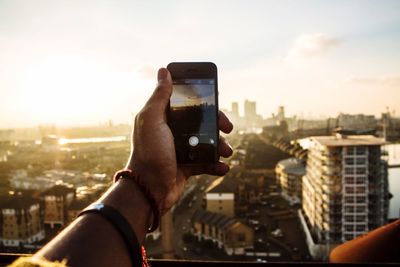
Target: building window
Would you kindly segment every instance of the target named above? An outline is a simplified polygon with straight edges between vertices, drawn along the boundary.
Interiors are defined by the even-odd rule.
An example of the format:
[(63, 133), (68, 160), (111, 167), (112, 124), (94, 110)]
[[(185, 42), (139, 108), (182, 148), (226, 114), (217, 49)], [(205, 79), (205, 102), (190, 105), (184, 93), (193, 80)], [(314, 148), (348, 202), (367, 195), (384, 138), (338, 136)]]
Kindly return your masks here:
[(345, 225), (345, 231), (349, 232), (353, 232), (354, 230), (354, 225)]
[(363, 176), (361, 177), (356, 177), (356, 184), (365, 184), (365, 177)]
[(347, 216), (344, 216), (345, 221), (348, 222), (354, 222), (354, 216), (350, 215), (345, 215)]
[(345, 212), (348, 212), (353, 213), (354, 211), (354, 207), (352, 206), (345, 206)]
[(354, 154), (354, 147), (347, 147), (347, 151), (346, 151), (348, 155), (350, 155)]
[(356, 161), (357, 164), (360, 165), (364, 165), (366, 163), (366, 159), (364, 158), (357, 158)]
[(359, 232), (365, 232), (366, 231), (366, 227), (362, 225), (357, 225), (356, 227), (356, 231)]
[(346, 169), (345, 167), (345, 174), (354, 174), (354, 169), (352, 168), (347, 167)]
[(366, 197), (364, 196), (357, 196), (356, 198), (356, 202), (359, 203), (366, 203)]
[(350, 240), (353, 239), (353, 235), (351, 234), (345, 234), (345, 238), (346, 240)]
[(238, 241), (240, 242), (244, 242), (246, 240), (245, 235), (244, 233), (239, 233), (238, 236)]
[(366, 221), (366, 216), (364, 215), (357, 215), (356, 218), (357, 223), (358, 222), (362, 222)]
[(356, 174), (366, 174), (366, 168), (356, 168)]
[(346, 176), (345, 179), (345, 183), (348, 184), (354, 184), (355, 180), (353, 176)]
[(366, 191), (366, 187), (364, 186), (357, 186), (355, 191), (356, 191), (357, 194), (364, 194)]
[(354, 165), (354, 158), (346, 158), (345, 160), (345, 164), (350, 165)]
[(366, 207), (364, 206), (357, 206), (356, 208), (356, 212), (360, 213), (361, 212), (365, 212), (366, 211)]
[(345, 192), (350, 194), (354, 193), (354, 187), (345, 187)]
[(361, 155), (365, 154), (365, 147), (357, 147), (356, 152), (357, 155)]

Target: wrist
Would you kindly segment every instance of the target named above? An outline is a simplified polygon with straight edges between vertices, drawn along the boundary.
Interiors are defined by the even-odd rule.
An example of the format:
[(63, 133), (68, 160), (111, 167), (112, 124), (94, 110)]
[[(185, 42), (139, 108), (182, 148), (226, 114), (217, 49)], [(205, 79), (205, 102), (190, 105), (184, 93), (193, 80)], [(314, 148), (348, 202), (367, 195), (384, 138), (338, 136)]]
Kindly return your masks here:
[(150, 225), (151, 225), (148, 229), (149, 232), (153, 232), (155, 230), (159, 227), (160, 221), (161, 207), (163, 207), (163, 202), (158, 200), (155, 196), (153, 192), (145, 181), (137, 172), (130, 170), (126, 169), (117, 172), (114, 177), (114, 182), (116, 182), (122, 178), (129, 180), (135, 183), (140, 190), (143, 195), (146, 199), (151, 208), (152, 214), (152, 219)]
[(131, 158), (125, 169), (129, 171), (133, 172), (139, 176), (142, 184), (149, 190), (151, 194), (154, 198), (159, 211), (160, 211), (160, 215), (164, 215), (167, 210), (166, 205), (166, 200), (170, 191), (170, 187), (164, 182), (170, 179), (166, 179), (169, 175), (158, 170), (158, 168), (153, 166), (149, 166), (144, 163), (138, 162), (138, 160), (134, 160)]
[(147, 200), (141, 191), (136, 183), (127, 179), (121, 179), (110, 188), (108, 192), (101, 197), (98, 201), (111, 206), (118, 210), (127, 220), (135, 233), (140, 243), (142, 243), (147, 233), (147, 228), (150, 224), (152, 213), (151, 208)]

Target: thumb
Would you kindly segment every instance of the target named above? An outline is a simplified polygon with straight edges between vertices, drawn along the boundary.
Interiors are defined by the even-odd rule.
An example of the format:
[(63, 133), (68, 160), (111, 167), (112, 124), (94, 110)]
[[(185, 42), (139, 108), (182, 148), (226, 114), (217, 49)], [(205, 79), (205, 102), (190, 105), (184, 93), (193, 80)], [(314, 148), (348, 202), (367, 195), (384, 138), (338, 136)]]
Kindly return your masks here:
[(166, 68), (160, 68), (158, 71), (158, 83), (156, 88), (148, 102), (150, 104), (155, 104), (153, 105), (160, 107), (163, 111), (166, 108), (169, 102), (171, 94), (172, 94), (172, 80), (171, 76), (169, 72)]

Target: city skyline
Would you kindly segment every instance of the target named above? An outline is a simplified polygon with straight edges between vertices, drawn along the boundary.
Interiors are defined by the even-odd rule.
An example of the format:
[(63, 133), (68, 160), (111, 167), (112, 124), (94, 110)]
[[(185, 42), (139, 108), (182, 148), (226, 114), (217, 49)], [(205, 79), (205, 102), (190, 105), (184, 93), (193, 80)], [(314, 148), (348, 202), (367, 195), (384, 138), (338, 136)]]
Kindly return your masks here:
[(337, 1), (333, 2), (311, 1), (292, 2), (288, 1), (222, 2), (187, 3), (176, 1), (162, 3), (149, 1), (145, 3), (120, 1), (111, 3), (101, 2), (38, 1), (31, 3), (14, 1), (0, 3), (0, 93), (2, 100), (0, 107), (0, 128), (27, 127), (52, 123), (63, 126), (82, 125), (94, 125), (111, 119), (119, 123), (131, 123), (131, 113), (138, 112), (152, 92), (156, 83), (156, 69), (173, 61), (213, 61), (218, 65), (220, 108), (229, 108), (231, 102), (242, 102), (246, 99), (257, 100), (257, 112), (267, 118), (281, 105), (287, 107), (288, 117), (296, 114), (334, 116), (341, 112), (353, 114), (365, 113), (377, 116), (388, 108), (399, 112), (400, 53), (397, 47), (399, 42), (400, 5), (399, 1)]
[[(269, 124), (271, 120), (283, 119), (287, 119), (300, 122), (305, 121), (320, 123), (323, 121), (338, 120), (348, 117), (351, 121), (346, 121), (346, 128), (356, 128), (367, 123), (363, 121), (367, 118), (371, 120), (370, 123), (375, 123), (382, 119), (387, 115), (391, 116), (396, 115), (393, 119), (397, 120), (400, 119), (395, 112), (395, 110), (385, 109), (380, 114), (360, 113), (350, 114), (352, 113), (341, 112), (332, 116), (328, 116), (320, 114), (306, 114), (302, 113), (298, 114), (288, 114), (284, 111), (288, 108), (285, 106), (278, 106), (268, 114), (265, 116), (258, 111), (259, 109), (258, 102), (246, 99), (241, 102), (232, 102), (229, 107), (219, 107), (237, 127), (241, 122), (237, 120), (249, 119), (252, 120), (256, 119), (258, 127), (262, 128), (265, 124)], [(55, 130), (56, 129), (82, 129), (96, 127), (102, 127), (125, 126), (130, 127), (131, 121), (121, 121), (115, 118), (113, 119), (109, 119), (94, 121), (88, 123), (76, 124), (68, 124), (49, 122), (35, 124), (21, 125), (14, 126), (14, 127), (0, 126), (0, 130), (46, 128)], [(198, 106), (207, 103), (207, 105), (213, 105), (214, 99), (212, 95), (202, 99), (206, 101), (200, 101), (200, 98), (188, 98), (180, 94), (173, 101), (171, 98), (171, 108), (177, 108), (184, 107), (188, 105)], [(246, 115), (246, 101), (253, 104), (251, 115), (249, 111)], [(283, 107), (284, 113), (280, 115), (280, 111)], [(134, 113), (130, 113), (131, 118), (137, 114)]]

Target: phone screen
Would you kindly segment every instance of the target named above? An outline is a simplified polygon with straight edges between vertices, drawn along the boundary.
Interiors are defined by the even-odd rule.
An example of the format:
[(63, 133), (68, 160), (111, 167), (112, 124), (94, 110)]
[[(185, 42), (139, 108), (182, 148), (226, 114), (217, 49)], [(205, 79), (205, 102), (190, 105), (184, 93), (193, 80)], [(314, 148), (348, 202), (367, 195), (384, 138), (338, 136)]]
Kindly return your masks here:
[(194, 163), (215, 162), (217, 155), (218, 136), (217, 127), (217, 112), (218, 110), (216, 96), (216, 80), (207, 78), (209, 79), (178, 79), (173, 81), (173, 92), (170, 101), (170, 106), (169, 123), (174, 136), (176, 150), (178, 163)]

